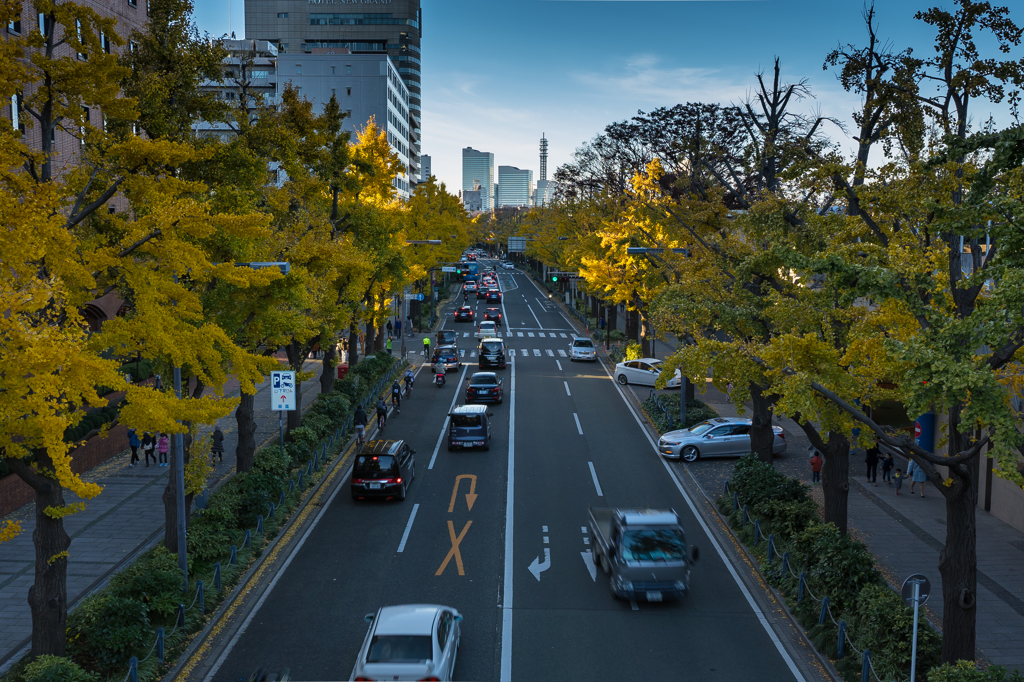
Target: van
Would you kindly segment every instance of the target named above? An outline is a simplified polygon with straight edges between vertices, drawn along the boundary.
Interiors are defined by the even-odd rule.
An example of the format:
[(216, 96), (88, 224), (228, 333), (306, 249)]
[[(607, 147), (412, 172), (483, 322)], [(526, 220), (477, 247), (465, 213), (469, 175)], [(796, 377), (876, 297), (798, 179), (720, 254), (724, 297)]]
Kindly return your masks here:
[(353, 499), (362, 499), (370, 497), (381, 497), (402, 500), (406, 499), (408, 486), (415, 477), (415, 452), (404, 440), (375, 440), (365, 443), (356, 456), (351, 475), (350, 484)]
[(448, 450), (452, 451), (458, 448), (464, 448), (481, 447), (485, 450), (490, 450), (491, 434), (489, 419), (494, 414), (488, 412), (486, 407), (482, 405), (463, 405), (456, 408), (449, 414), (448, 441)]
[(506, 367), (506, 350), (502, 339), (494, 337), (487, 337), (481, 340), (478, 348), (479, 356), (479, 367), (482, 369), (486, 367), (495, 367), (503, 369)]

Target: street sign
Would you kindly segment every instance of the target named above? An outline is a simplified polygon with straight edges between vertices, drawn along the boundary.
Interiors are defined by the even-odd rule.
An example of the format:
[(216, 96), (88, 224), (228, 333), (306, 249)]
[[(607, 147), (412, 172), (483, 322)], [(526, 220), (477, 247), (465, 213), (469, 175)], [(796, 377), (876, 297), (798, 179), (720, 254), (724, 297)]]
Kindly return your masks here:
[(520, 253), (525, 252), (526, 248), (526, 238), (522, 237), (508, 237), (508, 252), (511, 253), (519, 252)]
[(452, 273), (456, 272), (457, 268), (454, 266), (442, 266), (441, 270), (445, 273)]
[(901, 596), (904, 602), (910, 607), (914, 607), (914, 590), (915, 584), (918, 585), (918, 604), (922, 605), (927, 602), (930, 592), (930, 582), (927, 577), (921, 574), (914, 574), (907, 578), (902, 585)]
[(295, 392), (295, 371), (271, 371), (271, 385), (272, 411), (292, 411), (296, 409)]
[(413, 295), (409, 298), (411, 298), (418, 301), (423, 301), (424, 299), (424, 294), (422, 293), (418, 293)]

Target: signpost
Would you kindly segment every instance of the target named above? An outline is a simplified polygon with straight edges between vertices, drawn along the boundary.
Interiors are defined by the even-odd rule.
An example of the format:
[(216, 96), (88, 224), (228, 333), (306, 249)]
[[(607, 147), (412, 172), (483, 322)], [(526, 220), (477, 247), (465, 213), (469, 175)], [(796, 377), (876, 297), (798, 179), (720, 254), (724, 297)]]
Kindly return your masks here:
[(284, 454), (284, 443), (283, 439), (284, 431), (283, 424), (285, 411), (292, 411), (296, 409), (295, 390), (295, 371), (271, 371), (271, 411), (279, 411), (280, 431), (280, 443), (282, 454)]
[(455, 273), (458, 269), (454, 266), (442, 266), (441, 271), (444, 273)]
[(919, 613), (919, 607), (927, 601), (930, 594), (930, 581), (923, 574), (913, 574), (904, 581), (901, 591), (901, 597), (906, 604), (913, 607), (914, 613), (911, 668), (910, 679), (915, 679), (916, 669), (917, 642)]
[(508, 237), (508, 253), (522, 253), (526, 251), (526, 243), (527, 239), (524, 237)]

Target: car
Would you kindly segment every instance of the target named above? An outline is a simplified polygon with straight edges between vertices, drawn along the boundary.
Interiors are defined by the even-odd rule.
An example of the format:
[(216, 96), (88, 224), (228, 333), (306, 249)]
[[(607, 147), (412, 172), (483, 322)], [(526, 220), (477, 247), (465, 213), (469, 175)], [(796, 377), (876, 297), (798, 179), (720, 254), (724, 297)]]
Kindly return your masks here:
[(351, 475), (350, 484), (351, 494), (354, 499), (362, 499), (370, 497), (380, 497), (406, 500), (407, 488), (415, 477), (415, 452), (404, 440), (373, 440), (364, 444), (356, 456)]
[(482, 339), (488, 337), (497, 337), (497, 331), (496, 324), (492, 321), (485, 320), (480, 323), (475, 335), (477, 339)]
[(431, 364), (435, 367), (440, 361), (444, 364), (446, 371), (451, 370), (458, 370), (461, 366), (460, 356), (458, 350), (455, 346), (439, 346), (432, 355)]
[[(632, 384), (650, 386), (654, 386), (662, 370), (662, 361), (654, 358), (644, 358), (636, 360), (626, 361), (616, 364), (614, 374), (615, 380), (621, 385)], [(677, 368), (674, 376), (666, 384), (665, 388), (679, 388), (681, 384), (681, 374)]]
[(499, 378), (494, 372), (476, 372), (472, 376), (467, 386), (466, 402), (495, 402), (499, 404), (503, 403), (503, 379)]
[(489, 291), (489, 287), (479, 286), (476, 291), (476, 297), (478, 300), (487, 296)]
[(464, 291), (469, 292), (476, 292), (478, 289), (478, 284), (474, 281), (466, 281), (463, 287)]
[(490, 450), (491, 434), (489, 419), (494, 414), (488, 412), (486, 407), (482, 405), (462, 405), (452, 410), (449, 416), (449, 422), (447, 446), (449, 451), (462, 448), (480, 447), (486, 450)]
[[(667, 432), (659, 439), (658, 452), (667, 458), (676, 458), (686, 462), (694, 462), (703, 457), (741, 456), (751, 452), (750, 437), (751, 420), (746, 418), (714, 418), (700, 423), (690, 428)], [(785, 453), (787, 446), (783, 429), (778, 426), (772, 426), (775, 434), (772, 452), (776, 455)]]
[(439, 348), (443, 346), (458, 346), (458, 331), (441, 329), (435, 335), (435, 345)]
[(460, 627), (463, 617), (455, 608), (431, 604), (410, 604), (381, 607), (376, 614), (367, 614), (365, 620), (371, 624), (363, 643), (358, 653), (352, 679), (360, 681), (381, 680), (428, 680), (449, 681), (454, 678), (454, 669), (460, 641)]
[(509, 261), (505, 261), (501, 263), (501, 267), (505, 269), (514, 269), (515, 265), (511, 262)]
[(454, 321), (467, 321), (472, 322), (474, 319), (474, 313), (472, 308), (468, 306), (462, 306), (455, 309), (454, 314)]
[(597, 357), (596, 347), (592, 339), (588, 337), (574, 336), (572, 341), (569, 345), (570, 349), (570, 360), (573, 361), (579, 360), (596, 361)]
[(485, 309), (484, 316), (484, 321), (489, 320), (493, 321), (497, 324), (500, 325), (502, 318), (501, 308), (490, 307)]
[(506, 367), (506, 355), (504, 342), (501, 338), (491, 337), (481, 339), (478, 350), (479, 366), (481, 369), (485, 367), (497, 367), (503, 369)]
[(495, 302), (500, 303), (502, 299), (502, 295), (500, 291), (496, 288), (492, 288), (486, 292), (486, 301), (489, 303)]

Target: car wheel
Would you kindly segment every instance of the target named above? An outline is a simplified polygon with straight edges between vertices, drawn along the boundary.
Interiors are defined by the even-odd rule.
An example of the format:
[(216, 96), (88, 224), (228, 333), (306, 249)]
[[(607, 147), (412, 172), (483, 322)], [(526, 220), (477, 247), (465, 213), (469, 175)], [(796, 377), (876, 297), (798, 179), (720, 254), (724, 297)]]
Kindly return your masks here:
[(403, 483), (399, 494), (397, 498), (398, 500), (403, 501), (406, 499), (407, 493), (407, 484)]
[(691, 464), (700, 458), (700, 454), (697, 448), (693, 446), (686, 446), (681, 452), (680, 459)]
[(615, 583), (614, 576), (610, 576), (609, 581), (610, 589), (612, 593), (614, 598), (618, 600), (623, 599), (619, 594), (615, 587)]
[(628, 382), (627, 377), (623, 374), (619, 374), (616, 378), (616, 379), (619, 384), (624, 386), (628, 384)]

